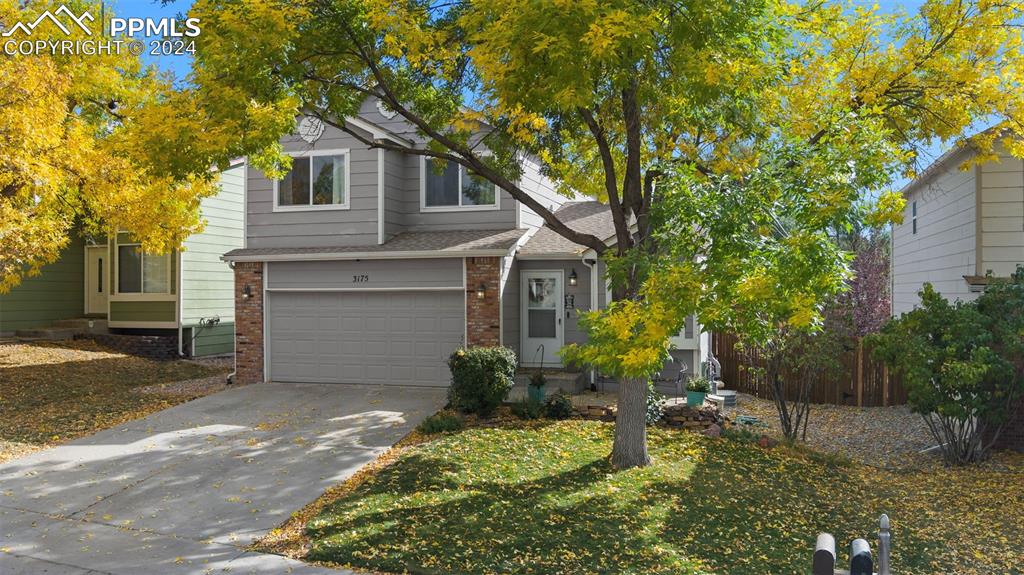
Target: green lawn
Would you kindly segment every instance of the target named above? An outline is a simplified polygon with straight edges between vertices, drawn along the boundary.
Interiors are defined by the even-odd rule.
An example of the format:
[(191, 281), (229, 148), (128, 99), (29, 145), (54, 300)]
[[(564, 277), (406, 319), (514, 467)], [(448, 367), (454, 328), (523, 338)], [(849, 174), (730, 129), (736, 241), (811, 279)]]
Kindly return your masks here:
[[(766, 450), (750, 444), (660, 428), (652, 431), (649, 444), (655, 463), (648, 468), (615, 473), (606, 462), (612, 426), (594, 422), (563, 422), (470, 429), (403, 450), (394, 461), (325, 496), (320, 512), (308, 521), (302, 544), (306, 559), (383, 572), (442, 573), (807, 573), (816, 533), (830, 530), (843, 547), (855, 536), (874, 537), (877, 515), (886, 511), (894, 521), (894, 571), (903, 574), (936, 572), (940, 561), (952, 561), (958, 573), (1020, 573), (1019, 536), (1024, 530), (1024, 467), (1017, 461), (1011, 471), (988, 470), (917, 472), (912, 475), (894, 475), (781, 448)], [(940, 552), (947, 540), (953, 549)]]

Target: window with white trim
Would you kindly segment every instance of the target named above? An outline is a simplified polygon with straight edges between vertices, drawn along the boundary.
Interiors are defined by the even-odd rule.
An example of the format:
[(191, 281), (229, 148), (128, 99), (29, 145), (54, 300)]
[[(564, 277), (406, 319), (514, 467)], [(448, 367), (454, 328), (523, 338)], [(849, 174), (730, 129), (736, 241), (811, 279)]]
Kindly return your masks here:
[(170, 254), (156, 255), (145, 253), (138, 244), (118, 244), (117, 249), (117, 273), (118, 293), (147, 293), (166, 294), (170, 293)]
[[(497, 193), (493, 183), (463, 166), (450, 161), (427, 158), (423, 163), (424, 177), (423, 208), (444, 208), (497, 207)], [(445, 161), (444, 169), (439, 171), (435, 163)]]
[(276, 207), (281, 209), (298, 208), (305, 209), (328, 208), (342, 208), (348, 206), (348, 153), (346, 152), (315, 154), (306, 156), (294, 157), (291, 168), (284, 178), (275, 183), (275, 197)]
[(917, 203), (915, 200), (912, 204), (912, 216), (911, 220), (912, 224), (912, 234), (917, 234), (918, 228), (918, 222)]

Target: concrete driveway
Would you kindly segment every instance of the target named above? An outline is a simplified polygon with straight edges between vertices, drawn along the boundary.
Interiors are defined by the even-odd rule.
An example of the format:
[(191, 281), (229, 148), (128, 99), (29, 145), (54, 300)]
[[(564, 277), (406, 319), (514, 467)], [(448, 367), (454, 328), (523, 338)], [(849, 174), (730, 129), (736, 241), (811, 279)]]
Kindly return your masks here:
[(0, 465), (0, 572), (4, 575), (161, 574), (339, 574), (333, 570), (309, 566), (277, 556), (246, 552), (244, 548), (331, 486), (345, 479), (386, 449), (444, 403), (444, 390), (313, 384), (265, 384), (237, 388), (202, 398), (58, 447)]

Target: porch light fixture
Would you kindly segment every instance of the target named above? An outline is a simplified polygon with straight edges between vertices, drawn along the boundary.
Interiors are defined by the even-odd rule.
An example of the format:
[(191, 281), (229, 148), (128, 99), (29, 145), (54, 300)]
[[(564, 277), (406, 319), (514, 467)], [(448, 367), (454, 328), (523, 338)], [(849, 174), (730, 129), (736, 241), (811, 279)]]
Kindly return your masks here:
[(244, 299), (248, 299), (252, 297), (252, 293), (250, 285), (246, 284), (243, 289), (242, 292), (242, 296)]
[(578, 282), (578, 276), (575, 268), (572, 268), (570, 273), (568, 277), (570, 286), (577, 286)]
[(485, 299), (486, 291), (486, 285), (482, 282), (476, 290), (476, 295), (477, 299), (481, 300)]

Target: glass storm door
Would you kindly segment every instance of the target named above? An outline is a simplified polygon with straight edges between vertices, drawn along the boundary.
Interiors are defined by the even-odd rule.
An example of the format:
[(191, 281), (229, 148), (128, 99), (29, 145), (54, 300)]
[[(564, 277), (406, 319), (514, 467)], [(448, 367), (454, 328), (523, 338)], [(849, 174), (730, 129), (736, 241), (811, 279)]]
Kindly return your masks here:
[(522, 344), (520, 358), (522, 364), (536, 366), (542, 363), (547, 366), (560, 366), (561, 362), (558, 353), (564, 343), (564, 330), (563, 271), (543, 271), (523, 270), (521, 279), (522, 299), (521, 322)]
[(86, 314), (107, 314), (107, 302), (110, 270), (107, 264), (107, 246), (88, 246), (86, 250), (86, 283), (85, 287), (86, 293)]

